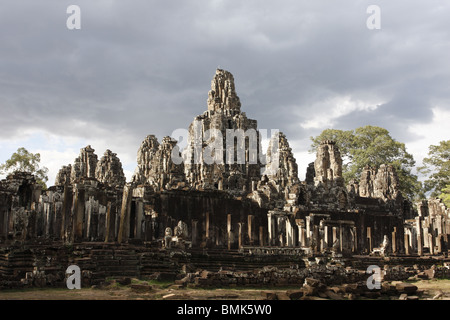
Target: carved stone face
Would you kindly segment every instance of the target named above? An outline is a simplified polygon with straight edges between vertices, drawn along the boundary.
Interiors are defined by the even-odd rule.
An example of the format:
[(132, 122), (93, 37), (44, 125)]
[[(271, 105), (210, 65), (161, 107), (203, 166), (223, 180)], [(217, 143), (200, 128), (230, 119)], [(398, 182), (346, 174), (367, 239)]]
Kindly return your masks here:
[(172, 229), (169, 227), (168, 226), (165, 230), (165, 235), (168, 236), (172, 236)]

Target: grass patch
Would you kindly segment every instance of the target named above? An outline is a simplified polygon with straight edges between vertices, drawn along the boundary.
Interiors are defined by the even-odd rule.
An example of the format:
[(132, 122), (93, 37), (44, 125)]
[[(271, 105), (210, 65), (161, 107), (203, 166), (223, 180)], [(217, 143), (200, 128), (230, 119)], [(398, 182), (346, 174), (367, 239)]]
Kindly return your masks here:
[(159, 287), (161, 289), (165, 289), (169, 287), (175, 283), (173, 281), (169, 281), (153, 280), (149, 280), (145, 283), (147, 284)]

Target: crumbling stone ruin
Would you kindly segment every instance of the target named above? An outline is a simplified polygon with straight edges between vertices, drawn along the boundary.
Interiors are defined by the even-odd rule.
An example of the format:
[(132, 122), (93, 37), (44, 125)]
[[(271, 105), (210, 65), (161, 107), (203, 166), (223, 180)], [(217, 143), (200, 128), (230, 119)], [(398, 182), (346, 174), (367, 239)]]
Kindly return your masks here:
[[(40, 254), (50, 257), (50, 252), (42, 253), (42, 246), (56, 248), (75, 246), (83, 259), (78, 261), (73, 251), (58, 251), (58, 262), (83, 264), (86, 259), (90, 261), (84, 268), (99, 277), (124, 272), (126, 266), (133, 266), (130, 274), (141, 275), (157, 271), (160, 266), (146, 256), (151, 255), (167, 262), (174, 257), (166, 253), (175, 249), (182, 257), (180, 264), (166, 263), (180, 268), (184, 263), (217, 267), (214, 262), (236, 266), (237, 261), (248, 268), (281, 262), (288, 267), (298, 257), (330, 256), (336, 261), (357, 256), (415, 256), (447, 254), (450, 226), (450, 213), (443, 203), (433, 199), (418, 203), (416, 212), (411, 203), (402, 197), (396, 172), (392, 166), (382, 165), (378, 168), (367, 167), (361, 174), (361, 179), (346, 186), (342, 174), (342, 158), (334, 141), (323, 141), (317, 150), (316, 160), (307, 167), (305, 182), (298, 179), (298, 166), (286, 136), (280, 131), (272, 135), (268, 149), (263, 152), (256, 120), (249, 119), (242, 110), (232, 74), (217, 68), (208, 94), (206, 111), (196, 117), (188, 128), (188, 145), (182, 151), (172, 137), (164, 137), (160, 143), (155, 135), (148, 135), (137, 150), (137, 167), (131, 181), (127, 182), (119, 158), (108, 149), (100, 159), (91, 146), (83, 147), (73, 163), (62, 167), (56, 178), (55, 185), (43, 191), (31, 174), (16, 172), (0, 182), (0, 275), (32, 273), (37, 276), (45, 264), (36, 264)], [(133, 258), (123, 266), (110, 261), (117, 251), (121, 257), (128, 246), (132, 246)], [(12, 252), (25, 255), (31, 261), (21, 266), (15, 264)], [(95, 261), (102, 261), (113, 266), (99, 274)], [(111, 252), (100, 260), (92, 258), (100, 252)], [(209, 260), (213, 252), (216, 260)]]

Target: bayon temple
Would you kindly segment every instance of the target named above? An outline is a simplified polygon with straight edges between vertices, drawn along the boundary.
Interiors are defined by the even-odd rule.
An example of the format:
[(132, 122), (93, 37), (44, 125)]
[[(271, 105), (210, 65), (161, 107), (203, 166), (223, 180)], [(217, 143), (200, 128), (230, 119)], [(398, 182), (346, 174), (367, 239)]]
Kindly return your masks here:
[[(148, 135), (137, 149), (137, 167), (131, 180), (127, 182), (119, 158), (109, 149), (100, 158), (90, 145), (81, 149), (79, 157), (59, 171), (54, 185), (43, 191), (32, 174), (17, 172), (0, 181), (0, 241), (4, 275), (11, 271), (8, 267), (14, 264), (8, 255), (14, 247), (22, 253), (33, 248), (100, 248), (104, 249), (133, 247), (134, 252), (179, 252), (204, 254), (208, 252), (217, 256), (252, 257), (282, 256), (288, 259), (329, 255), (335, 257), (370, 256), (417, 256), (447, 254), (450, 230), (449, 209), (438, 199), (425, 200), (415, 206), (400, 194), (397, 174), (392, 166), (368, 167), (361, 174), (361, 179), (346, 185), (342, 175), (342, 160), (339, 150), (333, 141), (325, 141), (318, 147), (315, 161), (307, 166), (304, 182), (298, 178), (298, 167), (286, 136), (281, 132), (275, 132), (266, 150), (262, 149), (261, 139), (256, 120), (247, 118), (236, 93), (233, 74), (217, 68), (207, 99), (207, 110), (195, 117), (188, 130), (187, 146), (180, 151), (177, 140), (167, 136), (160, 141), (153, 135)], [(31, 259), (22, 271), (39, 268)], [(82, 263), (69, 257), (63, 261)], [(142, 256), (136, 264), (145, 265)]]

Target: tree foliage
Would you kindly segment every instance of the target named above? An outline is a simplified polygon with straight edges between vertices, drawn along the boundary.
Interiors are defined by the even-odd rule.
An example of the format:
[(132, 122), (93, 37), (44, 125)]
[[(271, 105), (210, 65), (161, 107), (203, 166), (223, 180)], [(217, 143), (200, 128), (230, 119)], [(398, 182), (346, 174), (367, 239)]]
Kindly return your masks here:
[(439, 198), (441, 198), (446, 206), (449, 207), (450, 207), (450, 184), (448, 184), (444, 189), (443, 187), (442, 192), (439, 196)]
[(346, 183), (353, 179), (359, 180), (361, 172), (368, 164), (372, 167), (378, 167), (382, 164), (391, 164), (396, 170), (399, 178), (400, 190), (405, 196), (412, 200), (416, 198), (423, 197), (422, 186), (416, 175), (412, 173), (415, 163), (413, 156), (406, 151), (405, 144), (397, 141), (390, 136), (388, 130), (380, 127), (367, 125), (356, 129), (347, 131), (334, 129), (326, 129), (318, 137), (311, 137), (312, 143), (310, 151), (315, 152), (320, 143), (324, 140), (331, 140), (335, 141), (341, 153), (343, 161), (343, 175)]
[(431, 196), (434, 197), (440, 196), (441, 193), (445, 194), (444, 190), (450, 185), (450, 140), (442, 141), (437, 145), (433, 145), (429, 146), (428, 157), (424, 158), (423, 165), (418, 171), (429, 177), (424, 182), (424, 188), (426, 192), (431, 192)]
[(44, 187), (42, 188), (46, 188), (46, 183), (48, 180), (47, 172), (48, 174), (48, 169), (45, 167), (40, 168), (40, 153), (34, 153), (36, 154), (30, 153), (26, 148), (20, 147), (16, 152), (12, 154), (11, 158), (5, 161), (5, 163), (0, 165), (0, 174), (8, 174), (16, 172), (27, 172), (32, 174), (36, 177), (36, 181)]

